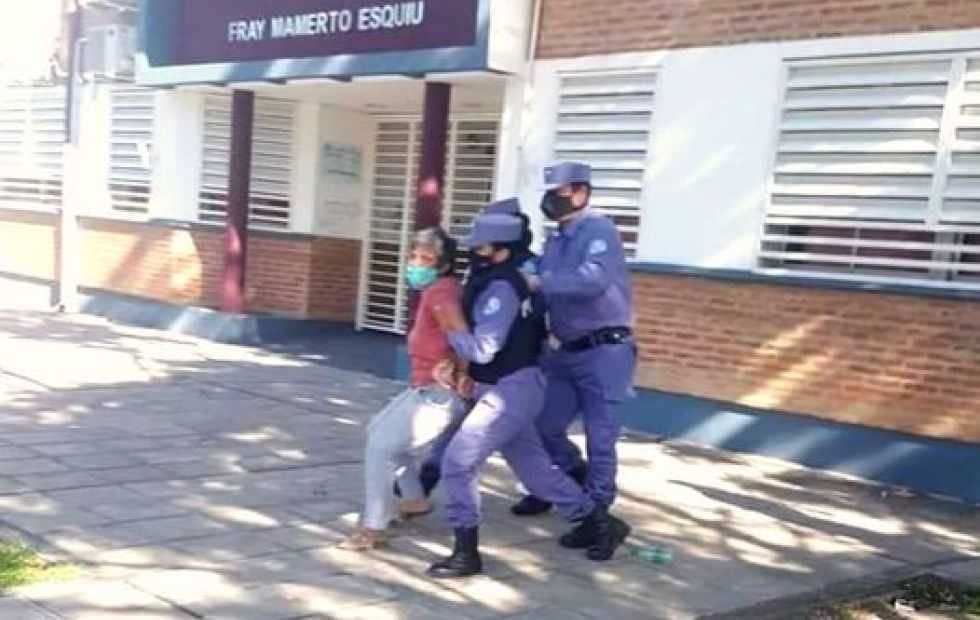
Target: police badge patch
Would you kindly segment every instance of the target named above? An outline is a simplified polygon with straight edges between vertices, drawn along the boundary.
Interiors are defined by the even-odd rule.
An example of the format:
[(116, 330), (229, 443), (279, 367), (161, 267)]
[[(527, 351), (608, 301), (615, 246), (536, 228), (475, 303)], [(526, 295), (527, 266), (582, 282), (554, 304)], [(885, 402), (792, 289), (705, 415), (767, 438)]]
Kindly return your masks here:
[(495, 314), (500, 311), (501, 307), (501, 300), (497, 297), (491, 297), (486, 304), (483, 312), (485, 316), (491, 316)]
[(594, 239), (590, 244), (588, 250), (588, 255), (593, 256), (603, 254), (608, 251), (608, 245), (605, 240), (601, 239)]

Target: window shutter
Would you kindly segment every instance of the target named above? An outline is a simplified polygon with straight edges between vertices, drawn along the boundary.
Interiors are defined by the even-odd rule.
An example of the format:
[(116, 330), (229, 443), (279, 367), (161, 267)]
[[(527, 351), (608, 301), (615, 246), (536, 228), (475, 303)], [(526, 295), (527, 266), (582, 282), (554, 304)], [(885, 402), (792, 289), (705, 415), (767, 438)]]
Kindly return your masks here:
[[(455, 239), (460, 240), (469, 234), (474, 219), (493, 198), (493, 192), (499, 123), (494, 120), (461, 120), (451, 125), (446, 186), (446, 207), (443, 214), (445, 228)], [(456, 268), (461, 272), (467, 268), (466, 252), (460, 251)]]
[(62, 195), (63, 159), (65, 136), (65, 90), (61, 87), (7, 87), (0, 90), (0, 204), (18, 208), (54, 208), (60, 206)]
[(593, 207), (613, 219), (622, 235), (627, 256), (635, 258), (641, 221), (643, 180), (649, 156), (656, 75), (651, 72), (568, 74), (562, 76), (554, 157), (556, 161), (574, 160), (590, 164), (593, 169)]
[[(368, 238), (365, 250), (365, 280), (366, 294), (360, 310), (359, 326), (399, 334), (405, 330), (408, 317), (408, 292), (404, 280), (404, 271), (415, 222), (415, 193), (421, 149), (422, 125), (417, 119), (402, 120), (382, 120), (377, 123), (375, 161)], [(495, 172), (498, 125), (496, 120), (476, 118), (461, 118), (451, 120), (448, 136), (443, 226), (458, 240), (469, 232), (473, 219), (492, 198)], [(465, 258), (457, 263), (459, 269), (465, 268)]]
[[(291, 102), (257, 98), (255, 108), (249, 213), (250, 227), (282, 230), (289, 229), (293, 163), (292, 154), (295, 112), (295, 105)], [(228, 174), (231, 136), (231, 99), (227, 96), (208, 96), (205, 103), (203, 163), (199, 210), (199, 219), (204, 222), (220, 223), (225, 221), (227, 206)]]
[(378, 123), (376, 132), (375, 163), (366, 260), (366, 297), (362, 304), (360, 325), (374, 329), (397, 332), (402, 330), (407, 312), (407, 297), (403, 281), (403, 257), (409, 236), (414, 226), (414, 190), (419, 160), (421, 131), (420, 123), (412, 121), (384, 121)]
[(116, 212), (135, 215), (147, 215), (150, 200), (152, 175), (151, 156), (155, 107), (155, 93), (151, 90), (127, 87), (114, 87), (111, 92), (109, 189), (112, 209)]
[[(872, 60), (841, 59), (789, 65), (779, 139), (760, 255), (762, 268), (783, 268), (854, 279), (881, 278), (911, 282), (945, 280), (953, 278), (970, 229), (958, 224), (979, 222), (969, 214), (976, 206), (976, 162), (968, 153), (959, 153), (952, 130), (962, 117), (955, 102), (961, 89), (965, 58), (958, 56), (907, 56)], [(970, 128), (960, 122), (956, 131), (968, 136)]]

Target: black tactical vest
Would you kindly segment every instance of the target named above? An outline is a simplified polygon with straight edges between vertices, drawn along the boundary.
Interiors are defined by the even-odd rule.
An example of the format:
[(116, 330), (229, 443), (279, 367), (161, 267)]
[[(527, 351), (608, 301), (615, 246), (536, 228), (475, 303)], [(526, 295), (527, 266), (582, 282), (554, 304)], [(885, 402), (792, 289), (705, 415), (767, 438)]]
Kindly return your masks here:
[(472, 330), (475, 324), (476, 313), (480, 311), (475, 305), (482, 292), (494, 282), (500, 280), (507, 282), (514, 290), (521, 304), (521, 308), (512, 325), (504, 345), (489, 364), (470, 364), (469, 371), (474, 381), (486, 384), (496, 384), (503, 378), (519, 370), (538, 365), (543, 342), (547, 335), (544, 311), (539, 299), (531, 294), (525, 279), (518, 270), (513, 260), (478, 273), (473, 273), (465, 286), (463, 300), (468, 322)]

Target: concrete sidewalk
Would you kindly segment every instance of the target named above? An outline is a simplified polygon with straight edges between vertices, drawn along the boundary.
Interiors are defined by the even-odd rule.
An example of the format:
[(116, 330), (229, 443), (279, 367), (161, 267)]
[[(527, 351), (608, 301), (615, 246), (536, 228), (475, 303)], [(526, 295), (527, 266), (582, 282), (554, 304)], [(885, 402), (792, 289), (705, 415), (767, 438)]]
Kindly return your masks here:
[(0, 619), (145, 620), (185, 618), (277, 620), (291, 618), (496, 618), (575, 619), (684, 618), (725, 614), (771, 601), (930, 570), (976, 579), (980, 572), (980, 511), (962, 505), (906, 496), (774, 461), (657, 442), (655, 438), (631, 435), (620, 445), (622, 498), (615, 510), (635, 526), (631, 546), (662, 543), (674, 548), (675, 560), (659, 568), (630, 558), (626, 549), (609, 564), (596, 564), (557, 546), (554, 538), (568, 527), (555, 516), (519, 521), (506, 511), (515, 496), (513, 478), (499, 460), (493, 460), (484, 477), (486, 576), (451, 583), (435, 582), (423, 576), (427, 564), (448, 550), (449, 532), (437, 514), (400, 527), (390, 549), (364, 556), (339, 550), (335, 544), (354, 526), (361, 496), (361, 455), (364, 423), (399, 387), (388, 380), (324, 365), (324, 359), (227, 346), (107, 325), (91, 319), (11, 311), (0, 312), (0, 538), (22, 538), (49, 554), (86, 565), (81, 581), (23, 589), (0, 600)]

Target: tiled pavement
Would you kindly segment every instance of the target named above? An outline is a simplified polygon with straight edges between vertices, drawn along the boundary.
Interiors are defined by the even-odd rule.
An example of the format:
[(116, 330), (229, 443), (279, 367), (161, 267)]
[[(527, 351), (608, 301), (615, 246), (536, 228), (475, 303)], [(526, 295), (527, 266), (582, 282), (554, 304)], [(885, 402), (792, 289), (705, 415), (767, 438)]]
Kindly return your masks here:
[(486, 576), (451, 583), (433, 582), (423, 575), (429, 561), (447, 551), (448, 531), (437, 514), (401, 527), (389, 550), (360, 556), (335, 547), (355, 522), (360, 497), (363, 424), (399, 387), (385, 378), (333, 368), (316, 355), (293, 356), (111, 326), (90, 318), (0, 311), (0, 537), (22, 538), (49, 554), (84, 564), (85, 576), (74, 582), (27, 588), (0, 599), (0, 619), (153, 620), (184, 618), (277, 620), (291, 618), (511, 618), (567, 619), (689, 618), (726, 612), (851, 581), (929, 570), (978, 579), (980, 511), (961, 505), (905, 496), (772, 460), (739, 456), (632, 435), (621, 444), (621, 500), (615, 510), (635, 526), (630, 546), (658, 543), (670, 545), (676, 557), (668, 567), (654, 567), (633, 559), (625, 549), (614, 562), (598, 565), (556, 546), (554, 538), (567, 527), (554, 516), (519, 521), (506, 511), (515, 494), (512, 476), (498, 460), (488, 466), (484, 480)]

